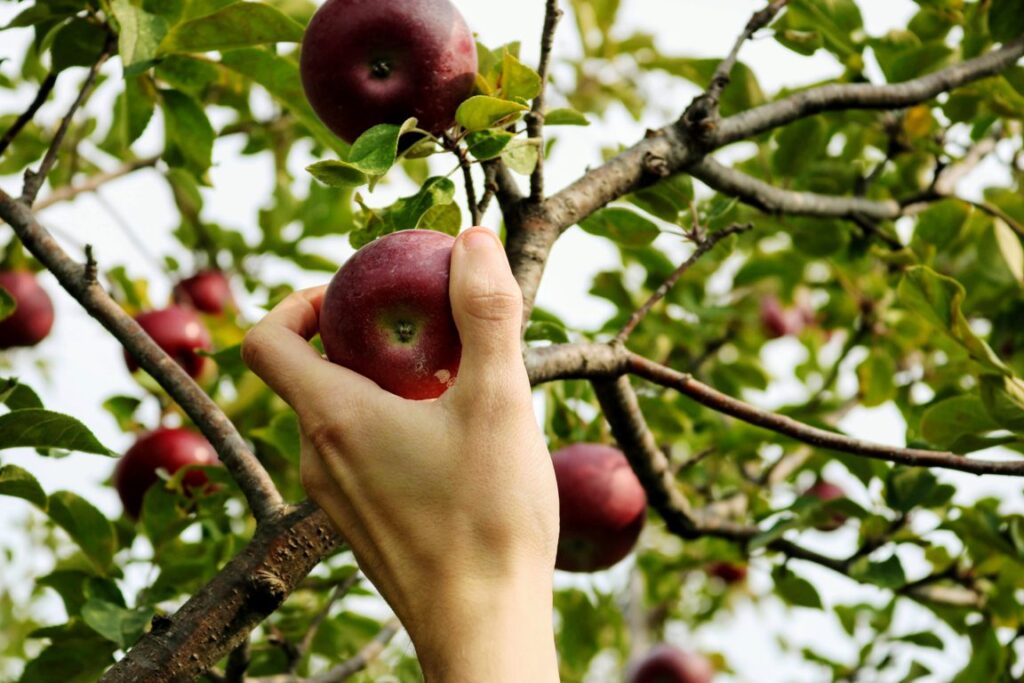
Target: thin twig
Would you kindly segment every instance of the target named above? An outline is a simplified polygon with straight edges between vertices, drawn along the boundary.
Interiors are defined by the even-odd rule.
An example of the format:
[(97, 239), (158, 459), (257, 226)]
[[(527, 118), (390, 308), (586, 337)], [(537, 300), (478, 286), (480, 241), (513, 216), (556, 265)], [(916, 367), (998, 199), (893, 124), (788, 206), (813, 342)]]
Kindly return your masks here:
[(312, 619), (302, 639), (296, 646), (296, 655), (289, 668), (290, 673), (294, 673), (302, 659), (310, 650), (317, 633), (335, 603), (346, 595), (361, 579), (360, 573), (356, 571), (342, 582), (336, 585), (323, 606)]
[(530, 201), (536, 205), (543, 201), (544, 187), (544, 147), (543, 140), (544, 118), (544, 107), (550, 63), (555, 33), (563, 12), (558, 6), (558, 0), (547, 0), (541, 39), (540, 57), (537, 71), (540, 77), (540, 91), (533, 101), (531, 111), (526, 118), (528, 137), (540, 141), (540, 153), (530, 179)]
[(158, 155), (134, 160), (125, 163), (113, 170), (92, 176), (78, 185), (67, 185), (59, 188), (33, 205), (33, 210), (37, 212), (61, 202), (67, 201), (85, 193), (94, 192), (107, 183), (122, 177), (140, 169), (154, 166), (159, 159)]
[(711, 250), (724, 238), (752, 229), (751, 223), (742, 225), (734, 225), (710, 234), (702, 238), (698, 236), (694, 252), (668, 277), (639, 309), (634, 312), (615, 338), (616, 342), (624, 342), (643, 319), (660, 300), (664, 298), (678, 281), (702, 256)]
[(242, 643), (232, 650), (229, 656), (224, 676), (224, 683), (244, 683), (245, 679), (245, 674), (249, 667), (251, 659), (250, 648), (251, 639), (247, 637)]
[(57, 74), (49, 73), (42, 82), (36, 96), (25, 111), (17, 118), (0, 139), (0, 157), (21, 131), (34, 117), (36, 113), (48, 97), (56, 82)]
[(476, 191), (472, 173), (471, 162), (466, 151), (457, 141), (447, 134), (445, 134), (443, 140), (444, 147), (452, 152), (457, 158), (459, 166), (462, 171), (467, 199), (467, 204), (470, 210), (473, 225), (480, 225), (481, 211), (476, 196)]
[(24, 184), (21, 199), (27, 206), (31, 207), (46, 177), (56, 162), (60, 146), (77, 111), (82, 104), (91, 93), (96, 81), (100, 69), (110, 56), (116, 43), (112, 34), (107, 37), (106, 44), (98, 59), (91, 67), (84, 83), (77, 96), (62, 120), (41, 163), (36, 171), (26, 170)]
[(706, 91), (701, 95), (696, 97), (681, 117), (681, 121), (686, 127), (690, 128), (718, 118), (719, 101), (724, 90), (730, 81), (731, 73), (737, 62), (741, 48), (757, 31), (768, 25), (788, 2), (788, 0), (773, 0), (765, 7), (752, 16), (735, 42), (728, 56), (717, 65)]

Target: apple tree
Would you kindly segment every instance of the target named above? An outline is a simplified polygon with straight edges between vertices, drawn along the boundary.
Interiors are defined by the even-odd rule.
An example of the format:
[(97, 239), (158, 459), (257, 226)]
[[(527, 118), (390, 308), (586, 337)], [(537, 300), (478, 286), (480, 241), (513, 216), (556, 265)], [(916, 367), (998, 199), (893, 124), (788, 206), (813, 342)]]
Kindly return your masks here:
[[(546, 0), (536, 52), (476, 35), (476, 76), (437, 127), (389, 110), (342, 140), (317, 116), (302, 87), (299, 48), (318, 3), (305, 0), (4, 0), (0, 48), (0, 342), (7, 357), (0, 389), (0, 501), (23, 543), (10, 555), (31, 556), (30, 591), (0, 590), (0, 677), (24, 681), (263, 681), (420, 680), (415, 658), (324, 514), (305, 499), (299, 480), (297, 419), (242, 363), (239, 344), (254, 318), (293, 289), (297, 273), (329, 279), (349, 251), (398, 230), (457, 231), (477, 223), (499, 230), (525, 301), (524, 355), (551, 450), (618, 447), (646, 498), (646, 524), (627, 557), (606, 575), (559, 575), (555, 617), (562, 678), (583, 681), (641, 680), (656, 667), (645, 655), (691, 659), (672, 680), (730, 679), (751, 636), (774, 642), (794, 668), (817, 679), (1011, 681), (1023, 676), (1024, 519), (1017, 499), (964, 495), (965, 481), (1024, 477), (1024, 65), (1024, 4), (1019, 0), (918, 0), (905, 29), (869, 33), (857, 0), (770, 0), (742, 19), (715, 57), (695, 57), (628, 27), (637, 0)], [(88, 356), (71, 338), (33, 346), (50, 333), (59, 286), (124, 348), (136, 390), (99, 399), (133, 449), (117, 454), (53, 398), (77, 390), (55, 375), (46, 389), (18, 381), (19, 371), (54, 354)], [(164, 281), (152, 282), (48, 223), (46, 212), (139, 174), (174, 199), (173, 254), (154, 254)], [(609, 314), (582, 328), (536, 302), (549, 257), (560, 237), (580, 234), (615, 254), (615, 266), (593, 271), (590, 293)], [(210, 218), (219, 189), (210, 167), (227, 149), (271, 169), (274, 185), (251, 226)], [(660, 110), (655, 83), (687, 83), (698, 94), (639, 139), (605, 137), (594, 164), (559, 156), (589, 126)], [(825, 611), (836, 624), (837, 648), (766, 628), (706, 645), (701, 636), (752, 605), (793, 615)], [(85, 452), (120, 491), (126, 514), (112, 517), (77, 492), (42, 487), (32, 464)], [(742, 56), (751, 41), (769, 41), (795, 58), (828, 59), (837, 77), (767, 92)], [(901, 439), (847, 427), (849, 414), (883, 406), (900, 418)], [(555, 162), (574, 167), (571, 183), (553, 183)], [(701, 3), (692, 3), (693, 22), (672, 32), (701, 31)], [(555, 32), (571, 35), (579, 50), (561, 55)], [(152, 226), (130, 224), (127, 235), (145, 245)], [(376, 5), (401, 14), (404, 2), (379, 0)], [(800, 359), (783, 368), (780, 349)]]

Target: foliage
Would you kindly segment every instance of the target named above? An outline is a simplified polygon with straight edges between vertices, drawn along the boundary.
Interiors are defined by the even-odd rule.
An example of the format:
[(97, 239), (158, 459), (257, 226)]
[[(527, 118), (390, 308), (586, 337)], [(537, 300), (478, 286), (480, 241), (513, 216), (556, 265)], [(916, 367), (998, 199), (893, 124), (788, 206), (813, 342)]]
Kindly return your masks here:
[[(608, 339), (674, 270), (674, 245), (696, 225), (712, 231), (740, 222), (755, 225), (697, 263), (630, 336), (629, 349), (701, 379), (726, 394), (756, 401), (774, 384), (778, 351), (799, 348), (798, 393), (777, 412), (831, 430), (853, 409), (886, 405), (905, 420), (907, 445), (970, 454), (1000, 445), (1012, 455), (1024, 453), (1024, 169), (1021, 149), (1024, 67), (1019, 65), (930, 102), (894, 112), (829, 111), (758, 136), (733, 167), (784, 189), (919, 204), (901, 220), (878, 223), (764, 213), (677, 174), (629, 195), (579, 221), (579, 228), (614, 245), (620, 263), (594, 275), (589, 294), (610, 304), (608, 319), (589, 329), (575, 329), (548, 311), (535, 309), (526, 336), (531, 345)], [(339, 265), (322, 247), (325, 238), (345, 236), (354, 248), (395, 230), (430, 229), (454, 234), (469, 224), (451, 177), (460, 164), (499, 160), (518, 176), (530, 176), (543, 153), (559, 154), (560, 125), (586, 125), (623, 109), (637, 119), (653, 104), (647, 82), (666, 76), (706, 88), (719, 60), (664, 52), (651, 34), (627, 32), (628, 0), (573, 0), (567, 5), (582, 48), (548, 88), (547, 147), (528, 135), (524, 117), (543, 83), (517, 45), (481, 46), (477, 92), (458, 109), (456, 126), (437, 139), (408, 122), (375, 126), (350, 146), (335, 138), (315, 116), (300, 91), (296, 44), (315, 7), (309, 0), (37, 0), (21, 3), (1, 35), (32, 34), (25, 55), (1, 54), (0, 89), (37, 89), (52, 72), (63, 83), (80, 81), (112, 37), (119, 67), (102, 71), (100, 87), (114, 103), (112, 111), (82, 110), (47, 180), (51, 193), (80, 186), (109, 169), (140, 161), (139, 140), (156, 130), (162, 144), (155, 167), (179, 211), (174, 238), (195, 257), (194, 265), (232, 272), (252, 300), (272, 306), (293, 286), (269, 279), (265, 262), (285, 263), (325, 276)], [(777, 601), (791, 610), (829, 610), (849, 638), (848, 657), (782, 641), (820, 675), (840, 680), (913, 680), (930, 675), (961, 681), (1008, 681), (1021, 674), (1016, 644), (1024, 625), (1018, 590), (1024, 577), (1024, 518), (996, 500), (963, 501), (947, 474), (817, 449), (704, 409), (677, 393), (641, 383), (639, 400), (648, 424), (678, 470), (676, 484), (695, 509), (718, 505), (761, 532), (745, 544), (709, 537), (681, 542), (653, 516), (632, 569), (640, 597), (624, 601), (625, 587), (603, 580), (567, 588), (556, 595), (563, 681), (580, 681), (610, 656), (618, 672), (640, 643), (661, 639), (677, 625), (699, 630), (748, 602)], [(67, 491), (44, 491), (29, 469), (4, 463), (0, 449), (0, 495), (8, 506), (33, 507), (26, 532), (50, 566), (24, 597), (0, 589), (0, 677), (21, 670), (21, 681), (92, 681), (137, 639), (205, 583), (251, 538), (253, 527), (230, 476), (211, 470), (219, 487), (186, 499), (179, 475), (149, 490), (140, 523), (108, 518), (86, 499)], [(838, 83), (867, 82), (877, 76), (895, 84), (979, 54), (1024, 32), (1020, 1), (922, 0), (905, 30), (869, 36), (856, 0), (793, 0), (769, 30), (774, 40), (797, 55), (826, 55), (839, 69)], [(330, 589), (352, 577), (352, 558), (343, 553), (324, 562), (253, 637), (250, 676), (317, 673), (352, 656), (382, 628), (376, 611), (330, 601)], [(301, 500), (296, 419), (239, 361), (245, 318), (211, 317), (217, 371), (203, 385), (251, 444), (287, 500)], [(77, 419), (47, 410), (30, 386), (0, 379), (0, 448), (31, 447), (47, 459), (75, 450), (109, 457), (110, 451)], [(242, 154), (273, 166), (275, 183), (253, 226), (217, 224), (208, 218), (213, 150), (223, 139), (240, 138)], [(849, 520), (841, 533), (850, 580), (878, 588), (884, 599), (870, 603), (821, 592), (804, 565), (768, 548), (778, 538), (820, 541), (822, 524), (840, 513)], [(589, 384), (575, 379), (539, 387), (550, 446), (611, 438)], [(974, 199), (934, 194), (939, 178), (995, 140), (1004, 174)], [(150, 378), (140, 376), (136, 395), (110, 397), (103, 406), (127, 433), (158, 426), (140, 408), (158, 404), (162, 421), (188, 420)], [(51, 126), (29, 123), (0, 158), (0, 176), (18, 176), (41, 161), (52, 136)], [(753, 70), (739, 63), (720, 101), (727, 116), (790, 95), (762, 90)], [(811, 309), (811, 321), (789, 340), (774, 342), (759, 317), (765, 297)], [(130, 313), (158, 305), (128, 267), (108, 270), (102, 278)], [(762, 571), (750, 586), (727, 586), (702, 571), (716, 561), (749, 562)], [(391, 672), (401, 681), (420, 679), (409, 651), (392, 647), (360, 680)], [(822, 504), (799, 494), (820, 476), (843, 479), (852, 499)], [(922, 605), (934, 627), (906, 633), (893, 614), (904, 600)], [(912, 589), (928, 586), (962, 591), (977, 598), (959, 605), (916, 597)], [(378, 207), (376, 187), (404, 175), (417, 190)], [(971, 650), (958, 676), (938, 653), (953, 640)], [(56, 594), (63, 604), (64, 623), (39, 623), (37, 606)], [(295, 648), (324, 609), (327, 613), (305, 651)], [(7, 130), (21, 112), (4, 102), (0, 130)], [(167, 278), (189, 274), (169, 257)], [(4, 259), (25, 259), (13, 240)], [(0, 288), (0, 318), (13, 307)], [(728, 650), (715, 661), (728, 670)]]

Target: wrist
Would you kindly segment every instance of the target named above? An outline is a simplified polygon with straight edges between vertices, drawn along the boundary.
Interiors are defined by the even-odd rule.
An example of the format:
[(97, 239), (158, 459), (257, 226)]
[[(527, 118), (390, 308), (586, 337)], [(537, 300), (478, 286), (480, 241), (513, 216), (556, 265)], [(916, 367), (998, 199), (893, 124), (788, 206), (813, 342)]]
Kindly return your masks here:
[(552, 570), (519, 574), (508, 578), (459, 581), (457, 585), (438, 586), (427, 609), (422, 611), (424, 618), (409, 628), (427, 683), (474, 683), (485, 681), (496, 683), (530, 681), (545, 683), (558, 681), (557, 658), (553, 634)]

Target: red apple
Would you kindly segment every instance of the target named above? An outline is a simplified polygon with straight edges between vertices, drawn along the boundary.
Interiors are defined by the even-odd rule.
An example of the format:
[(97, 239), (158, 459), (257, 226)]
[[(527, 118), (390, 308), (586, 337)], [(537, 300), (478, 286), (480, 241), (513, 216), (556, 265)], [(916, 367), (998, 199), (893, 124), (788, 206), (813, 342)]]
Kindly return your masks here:
[(745, 581), (747, 577), (748, 570), (747, 565), (733, 562), (719, 561), (708, 564), (705, 568), (706, 573), (710, 576), (718, 579), (727, 585), (733, 585)]
[(611, 567), (631, 552), (644, 525), (646, 513), (646, 493), (622, 452), (615, 448), (600, 444), (582, 443), (569, 446), (552, 454), (559, 494), (561, 522), (556, 567), (565, 571), (590, 572)]
[(809, 322), (813, 320), (813, 312), (807, 307), (802, 307), (798, 310), (794, 308), (784, 308), (778, 298), (769, 295), (762, 298), (760, 304), (760, 317), (763, 329), (768, 337), (772, 339), (779, 338), (790, 335), (799, 335)]
[[(199, 377), (209, 360), (196, 352), (200, 350), (209, 350), (212, 346), (209, 332), (192, 309), (180, 306), (171, 306), (165, 309), (155, 310), (142, 313), (136, 316), (136, 320), (146, 333), (169, 355), (173, 358), (193, 377)], [(129, 370), (133, 372), (138, 369), (138, 364), (126, 350), (125, 357)]]
[[(815, 498), (824, 503), (834, 500), (841, 499), (846, 497), (845, 491), (839, 486), (833, 483), (823, 479), (819, 479), (816, 483), (805, 491), (803, 495)], [(847, 516), (838, 512), (831, 515), (828, 520), (816, 526), (817, 529), (823, 531), (834, 531), (843, 525), (847, 520)]]
[(328, 359), (366, 376), (386, 390), (405, 398), (418, 400), (438, 397), (454, 383), (461, 359), (461, 343), (452, 315), (448, 291), (450, 262), (454, 238), (436, 231), (412, 230), (392, 233), (366, 245), (348, 260), (331, 280), (323, 301), (319, 320), (321, 338)]
[(628, 676), (628, 683), (711, 683), (714, 675), (714, 670), (711, 664), (704, 656), (694, 653), (686, 652), (667, 644), (660, 644), (651, 649), (649, 653), (631, 666)]
[(182, 280), (173, 288), (173, 297), (175, 302), (182, 305), (190, 306), (201, 312), (213, 315), (220, 315), (226, 310), (234, 308), (234, 303), (228, 278), (221, 270), (203, 270), (188, 278)]
[(300, 67), (303, 86), (310, 104), (326, 125), (341, 138), (351, 142), (372, 126), (383, 123), (400, 124), (410, 117), (418, 118), (420, 128), (439, 134), (454, 123), (456, 109), (473, 91), (477, 69), (477, 57), (474, 39), (464, 19), (449, 0), (403, 0), (399, 1), (327, 0), (313, 16), (307, 28), (302, 45)]
[[(188, 429), (176, 428), (160, 428), (141, 437), (124, 455), (117, 464), (114, 474), (114, 483), (127, 514), (133, 518), (138, 518), (147, 489), (159, 480), (157, 470), (163, 468), (170, 476), (183, 467), (191, 465), (214, 465), (219, 463), (216, 453), (208, 441), (201, 435)], [(201, 487), (207, 484), (207, 476), (202, 470), (186, 472), (182, 483), (188, 488)]]
[(0, 349), (34, 346), (44, 339), (51, 331), (54, 320), (54, 310), (51, 299), (38, 283), (35, 274), (24, 270), (0, 271), (0, 286), (13, 297), (16, 307), (10, 316), (0, 320)]

